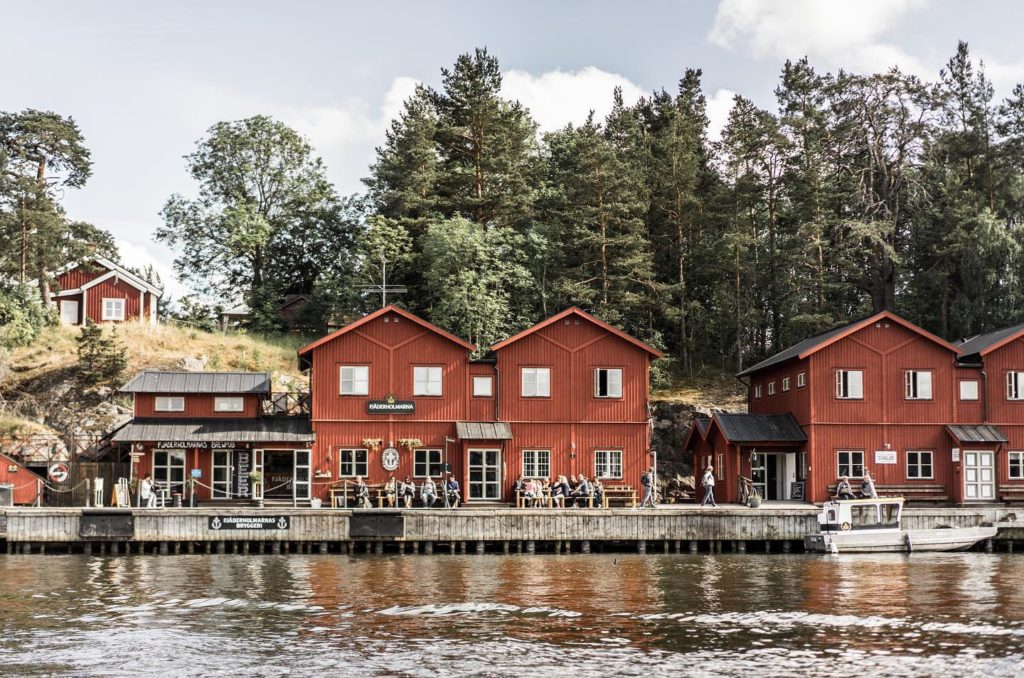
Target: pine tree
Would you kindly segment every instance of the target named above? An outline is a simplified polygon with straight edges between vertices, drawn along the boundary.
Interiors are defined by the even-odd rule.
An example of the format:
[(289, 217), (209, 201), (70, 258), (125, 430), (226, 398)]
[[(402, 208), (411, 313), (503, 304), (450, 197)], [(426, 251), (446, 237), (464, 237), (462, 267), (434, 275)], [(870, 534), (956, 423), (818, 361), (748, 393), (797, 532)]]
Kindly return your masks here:
[(104, 336), (103, 328), (90, 320), (83, 326), (79, 335), (76, 339), (78, 358), (78, 374), (80, 383), (87, 388), (103, 386), (113, 387), (119, 384), (127, 366), (126, 349), (117, 338), (116, 327), (112, 327), (109, 338)]

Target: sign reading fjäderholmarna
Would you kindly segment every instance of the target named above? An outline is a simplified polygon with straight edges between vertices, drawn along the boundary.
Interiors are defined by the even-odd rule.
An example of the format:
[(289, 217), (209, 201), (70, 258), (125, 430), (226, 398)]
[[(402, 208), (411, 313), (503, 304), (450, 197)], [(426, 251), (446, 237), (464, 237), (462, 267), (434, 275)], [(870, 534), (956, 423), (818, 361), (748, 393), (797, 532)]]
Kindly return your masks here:
[(383, 400), (373, 400), (367, 401), (367, 413), (372, 414), (411, 414), (415, 412), (415, 402), (411, 400), (397, 400), (394, 395), (390, 394)]
[(212, 530), (287, 530), (290, 526), (289, 516), (245, 515), (234, 515), (218, 516), (208, 517), (208, 528)]

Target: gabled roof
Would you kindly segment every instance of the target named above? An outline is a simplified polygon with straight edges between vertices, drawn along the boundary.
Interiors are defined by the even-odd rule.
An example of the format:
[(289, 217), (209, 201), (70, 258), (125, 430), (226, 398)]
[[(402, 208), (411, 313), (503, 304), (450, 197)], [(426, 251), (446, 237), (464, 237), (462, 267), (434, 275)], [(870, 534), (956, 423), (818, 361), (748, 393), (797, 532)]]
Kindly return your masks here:
[(1023, 323), (962, 339), (954, 343), (964, 355), (985, 355), (1004, 345), (1024, 336), (1024, 322)]
[(960, 348), (889, 311), (883, 311), (869, 317), (841, 326), (793, 345), (766, 359), (738, 373), (738, 377), (746, 376), (792, 359), (803, 359), (820, 350), (862, 329), (882, 320), (893, 322), (932, 341), (956, 354), (962, 353)]
[[(116, 263), (102, 256), (94, 255), (88, 260), (108, 270), (108, 273), (85, 284), (75, 290), (66, 290), (61, 293), (76, 293), (98, 284), (103, 281), (113, 277), (118, 277), (137, 289), (150, 292), (159, 298), (164, 291)], [(80, 266), (85, 262), (74, 262), (54, 272), (58, 276)]]
[(521, 339), (561, 320), (571, 315), (577, 315), (593, 323), (612, 334), (630, 343), (647, 352), (656, 358), (664, 358), (664, 353), (635, 338), (623, 331), (576, 307), (571, 307), (559, 313), (491, 346), (491, 351), (497, 351)]
[(303, 356), (320, 346), (360, 327), (388, 313), (395, 313), (453, 342), (469, 351), (473, 351), (477, 348), (472, 344), (432, 324), (410, 312), (393, 305), (388, 305), (353, 322), (299, 349), (298, 355)]
[(271, 392), (271, 375), (267, 372), (195, 372), (173, 371), (142, 371), (120, 389), (121, 392), (130, 393), (212, 394), (265, 394)]
[(806, 442), (807, 436), (791, 414), (779, 414), (717, 413), (713, 415), (713, 423), (718, 426), (723, 435), (729, 443), (737, 443)]
[(711, 422), (710, 418), (703, 416), (697, 416), (692, 419), (691, 423), (683, 440), (682, 451), (688, 451), (691, 446), (691, 440), (695, 438), (701, 440), (706, 440), (707, 435)]

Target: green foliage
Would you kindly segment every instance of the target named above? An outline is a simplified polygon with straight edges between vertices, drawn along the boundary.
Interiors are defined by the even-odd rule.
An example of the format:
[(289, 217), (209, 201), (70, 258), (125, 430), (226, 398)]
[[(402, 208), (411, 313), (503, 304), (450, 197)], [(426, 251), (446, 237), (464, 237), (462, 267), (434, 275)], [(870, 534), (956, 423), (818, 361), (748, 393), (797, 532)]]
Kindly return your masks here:
[(126, 350), (123, 344), (118, 340), (116, 326), (111, 326), (109, 336), (104, 336), (103, 328), (88, 320), (76, 339), (78, 355), (78, 377), (81, 384), (87, 388), (103, 386), (115, 387), (121, 383), (127, 366)]
[(0, 281), (0, 347), (11, 347), (28, 345), (34, 340), (41, 328), (53, 322), (53, 318), (40, 301), (38, 291), (20, 284)]

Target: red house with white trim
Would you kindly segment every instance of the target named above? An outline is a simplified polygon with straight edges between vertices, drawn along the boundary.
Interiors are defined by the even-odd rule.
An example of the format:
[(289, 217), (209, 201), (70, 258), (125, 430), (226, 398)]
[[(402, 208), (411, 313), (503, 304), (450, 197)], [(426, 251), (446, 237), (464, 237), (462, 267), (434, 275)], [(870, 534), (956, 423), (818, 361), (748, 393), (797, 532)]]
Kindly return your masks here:
[(139, 321), (156, 324), (158, 316), (158, 301), (162, 296), (162, 290), (121, 266), (101, 256), (94, 256), (88, 260), (72, 264), (56, 273), (55, 289), (51, 294), (51, 302), (58, 311), (62, 324), (84, 325), (88, 319), (96, 323)]

